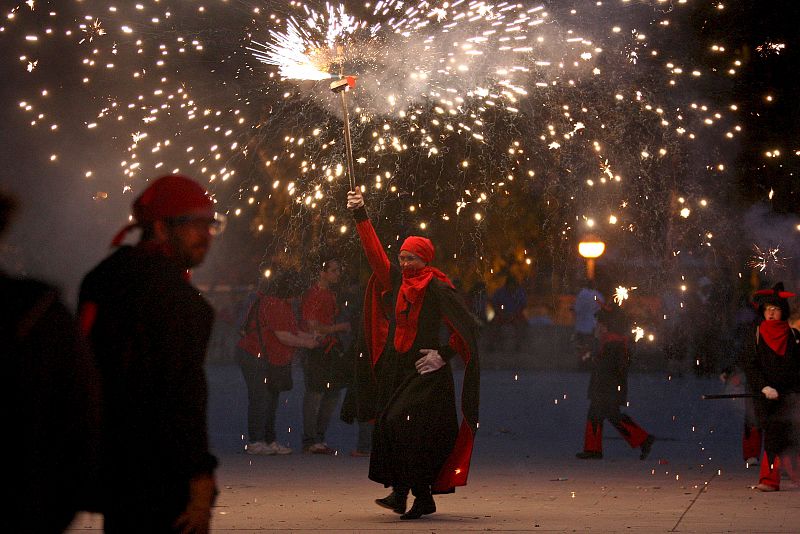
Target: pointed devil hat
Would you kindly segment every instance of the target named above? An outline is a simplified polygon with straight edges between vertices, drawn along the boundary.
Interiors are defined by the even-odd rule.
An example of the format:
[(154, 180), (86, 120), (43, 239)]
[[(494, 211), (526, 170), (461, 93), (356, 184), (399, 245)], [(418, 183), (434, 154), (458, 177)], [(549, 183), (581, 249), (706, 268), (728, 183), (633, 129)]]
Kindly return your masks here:
[(796, 296), (794, 292), (785, 291), (784, 286), (782, 282), (778, 282), (771, 289), (762, 289), (755, 292), (753, 305), (758, 307), (759, 318), (763, 318), (764, 310), (767, 305), (778, 306), (781, 310), (782, 315), (781, 320), (788, 320), (790, 313), (790, 307), (787, 299)]

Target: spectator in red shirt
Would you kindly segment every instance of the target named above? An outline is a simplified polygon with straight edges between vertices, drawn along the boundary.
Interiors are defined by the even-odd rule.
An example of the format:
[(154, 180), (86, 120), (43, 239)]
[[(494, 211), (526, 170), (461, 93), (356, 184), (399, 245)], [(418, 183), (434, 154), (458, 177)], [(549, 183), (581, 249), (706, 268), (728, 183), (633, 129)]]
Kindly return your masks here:
[(280, 392), (292, 389), (291, 363), (297, 347), (313, 349), (320, 342), (317, 336), (300, 330), (292, 306), (293, 300), (300, 294), (301, 286), (299, 274), (293, 271), (286, 271), (271, 278), (263, 293), (259, 293), (249, 312), (245, 325), (245, 334), (237, 346), (237, 359), (242, 371), (248, 391), (248, 430), (249, 442), (246, 448), (247, 454), (264, 455), (283, 455), (292, 453), (292, 449), (276, 442), (275, 422)]
[(330, 259), (323, 263), (317, 282), (304, 294), (302, 305), (302, 318), (307, 329), (324, 338), (322, 343), (318, 348), (308, 351), (304, 363), (305, 393), (303, 403), (303, 447), (305, 452), (317, 454), (332, 454), (336, 452), (325, 443), (325, 434), (330, 421), (339, 401), (339, 393), (343, 385), (338, 378), (338, 366), (343, 359), (344, 350), (337, 333), (350, 331), (350, 322), (336, 322), (338, 311), (335, 292), (331, 289), (339, 282), (342, 270), (340, 260)]

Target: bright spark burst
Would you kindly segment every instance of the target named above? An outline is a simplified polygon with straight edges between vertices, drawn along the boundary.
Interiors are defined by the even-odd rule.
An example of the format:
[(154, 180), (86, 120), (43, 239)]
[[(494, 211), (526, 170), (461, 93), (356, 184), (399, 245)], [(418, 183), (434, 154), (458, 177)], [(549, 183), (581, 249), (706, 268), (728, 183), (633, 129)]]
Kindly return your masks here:
[(106, 35), (106, 32), (102, 25), (101, 21), (99, 19), (95, 19), (93, 22), (87, 25), (82, 25), (81, 30), (86, 36), (78, 42), (82, 45), (85, 41), (91, 43), (96, 38)]
[(634, 336), (634, 342), (637, 342), (644, 338), (645, 334), (645, 330), (641, 327), (639, 326), (635, 326), (631, 332)]
[(785, 262), (788, 258), (780, 256), (780, 245), (773, 247), (769, 247), (762, 249), (754, 243), (753, 248), (755, 253), (747, 263), (748, 267), (759, 270), (760, 272), (773, 271), (785, 267)]
[(763, 56), (766, 56), (772, 54), (779, 55), (786, 47), (785, 43), (780, 43), (766, 42), (756, 47), (756, 51)]
[(630, 295), (630, 291), (636, 290), (638, 287), (632, 287), (628, 288), (623, 286), (618, 286), (615, 290), (613, 296), (613, 300), (617, 305), (622, 306), (623, 302), (628, 299)]
[[(112, 196), (140, 190), (146, 178), (165, 172), (183, 172), (204, 179), (230, 214), (251, 218), (255, 228), (271, 227), (283, 212), (297, 222), (278, 234), (286, 243), (312, 226), (298, 222), (316, 214), (341, 220), (344, 158), (339, 104), (328, 89), (327, 79), (344, 73), (360, 78), (352, 96), (352, 122), (357, 180), (364, 185), (370, 206), (396, 210), (395, 220), (430, 233), (459, 231), (479, 235), (493, 217), (508, 219), (538, 211), (538, 227), (558, 228), (550, 239), (557, 245), (577, 237), (575, 219), (591, 220), (613, 235), (630, 235), (655, 249), (647, 236), (673, 216), (664, 177), (688, 199), (701, 199), (702, 183), (681, 178), (725, 167), (706, 158), (708, 144), (738, 138), (738, 113), (710, 93), (715, 74), (692, 65), (681, 49), (659, 50), (681, 26), (662, 11), (660, 1), (531, 4), (466, 0), (443, 2), (383, 0), (364, 6), (292, 2), (266, 4), (255, 0), (192, 2), (165, 0), (127, 4), (85, 0), (62, 12), (61, 1), (27, 1), (29, 9), (12, 9), (2, 38), (22, 48), (18, 55), (30, 78), (47, 90), (14, 99), (50, 154), (61, 153), (74, 135), (88, 136), (86, 153), (51, 160), (83, 177), (89, 169), (98, 187)], [(53, 84), (53, 72), (63, 67), (75, 75)], [(695, 215), (679, 224), (699, 223), (708, 215)], [(31, 41), (19, 39), (36, 26)], [(691, 210), (684, 206), (680, 218), (688, 218)], [(689, 9), (679, 1), (671, 10)]]

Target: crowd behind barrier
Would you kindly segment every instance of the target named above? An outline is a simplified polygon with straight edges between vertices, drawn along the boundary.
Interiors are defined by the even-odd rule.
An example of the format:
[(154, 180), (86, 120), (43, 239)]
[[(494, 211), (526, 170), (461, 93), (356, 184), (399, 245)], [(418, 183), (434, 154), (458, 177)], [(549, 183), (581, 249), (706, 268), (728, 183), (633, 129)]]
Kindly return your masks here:
[[(574, 295), (565, 294), (552, 296), (530, 296), (524, 312), (525, 322), (521, 327), (509, 324), (493, 328), (490, 320), (484, 327), (481, 338), (481, 350), (486, 356), (482, 363), (485, 368), (506, 369), (542, 369), (577, 370), (582, 368), (575, 354), (572, 305), (575, 299)], [(216, 318), (207, 361), (210, 365), (234, 364), (234, 349), (240, 337), (240, 326), (252, 300), (255, 286), (236, 286), (220, 284), (199, 287), (215, 308)], [(660, 297), (640, 295), (630, 299), (626, 306), (645, 332), (645, 337), (633, 345), (632, 356), (632, 370), (643, 371), (673, 370), (665, 355), (664, 336), (668, 334), (658, 326), (662, 311), (662, 303)], [(683, 358), (681, 372), (690, 372), (692, 365), (687, 356)], [(488, 316), (493, 317), (493, 312), (490, 307)]]

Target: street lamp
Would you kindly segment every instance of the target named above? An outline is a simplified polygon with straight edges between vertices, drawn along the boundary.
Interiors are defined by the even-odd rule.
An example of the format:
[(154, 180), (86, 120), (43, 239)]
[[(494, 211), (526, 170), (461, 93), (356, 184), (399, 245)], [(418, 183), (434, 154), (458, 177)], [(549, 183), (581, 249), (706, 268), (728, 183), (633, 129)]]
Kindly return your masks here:
[(595, 236), (589, 235), (584, 238), (578, 245), (578, 251), (581, 256), (587, 260), (587, 278), (590, 280), (594, 280), (595, 274), (595, 259), (601, 256), (605, 249), (605, 243), (601, 241)]

